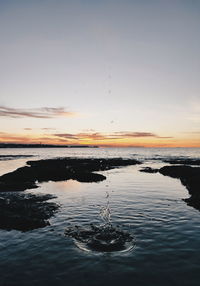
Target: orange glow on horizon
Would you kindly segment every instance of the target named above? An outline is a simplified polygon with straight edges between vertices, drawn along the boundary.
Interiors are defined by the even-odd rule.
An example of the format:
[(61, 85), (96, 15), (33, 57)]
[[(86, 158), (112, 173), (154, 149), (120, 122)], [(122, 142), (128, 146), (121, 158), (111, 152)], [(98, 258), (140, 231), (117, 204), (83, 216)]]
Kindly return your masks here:
[(163, 137), (153, 138), (149, 137), (133, 138), (116, 138), (116, 140), (112, 139), (104, 139), (102, 134), (97, 136), (102, 136), (102, 139), (95, 139), (90, 135), (86, 134), (84, 139), (84, 135), (82, 135), (81, 139), (77, 138), (76, 141), (74, 138), (70, 139), (60, 138), (56, 138), (55, 136), (46, 134), (47, 135), (31, 134), (27, 136), (23, 134), (19, 135), (20, 134), (11, 134), (1, 133), (0, 143), (26, 144), (44, 144), (61, 145), (59, 146), (66, 145), (83, 145), (105, 147), (165, 147), (200, 147), (200, 140), (194, 139), (187, 139), (167, 138)]

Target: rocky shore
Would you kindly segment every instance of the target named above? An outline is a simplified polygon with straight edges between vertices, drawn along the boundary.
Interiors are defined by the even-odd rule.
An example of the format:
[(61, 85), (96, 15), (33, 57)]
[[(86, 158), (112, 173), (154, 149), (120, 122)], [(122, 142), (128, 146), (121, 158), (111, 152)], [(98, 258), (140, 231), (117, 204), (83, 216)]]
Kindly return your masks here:
[[(146, 167), (141, 169), (140, 171), (143, 172), (151, 173), (155, 173), (159, 172), (160, 174), (174, 178), (180, 179), (181, 183), (186, 187), (190, 195), (189, 199), (184, 199), (188, 205), (192, 206), (197, 209), (200, 210), (200, 167), (194, 167), (186, 165), (176, 165), (174, 166), (165, 166), (159, 169), (154, 169), (150, 167)], [(193, 166), (194, 160), (193, 162), (189, 161), (191, 162)]]
[(49, 218), (55, 214), (59, 207), (59, 205), (53, 202), (49, 202), (49, 200), (55, 198), (54, 196), (48, 194), (46, 195), (37, 194), (37, 195), (22, 193), (23, 192), (17, 193), (7, 193), (5, 192), (0, 194), (0, 229), (11, 230), (13, 229), (23, 231), (27, 231), (35, 229), (44, 227), (50, 225)]
[(7, 191), (23, 191), (27, 189), (37, 188), (38, 187), (37, 183), (40, 183), (50, 181), (59, 181), (72, 179), (81, 182), (97, 182), (105, 180), (106, 178), (104, 175), (96, 173), (95, 172), (107, 170), (124, 166), (139, 164), (141, 163), (137, 160), (129, 159), (114, 158), (110, 159), (86, 159), (64, 158), (59, 158), (57, 159), (53, 159), (33, 161), (28, 161), (26, 166), (19, 168), (12, 172), (5, 174), (0, 177), (0, 192)]
[[(28, 194), (20, 191), (37, 188), (39, 183), (51, 181), (62, 181), (72, 179), (81, 182), (99, 182), (105, 180), (106, 176), (98, 173), (98, 172), (126, 166), (140, 164), (140, 161), (132, 159), (112, 158), (108, 159), (102, 158), (97, 159), (95, 158), (57, 158), (53, 159), (32, 161), (28, 161), (26, 166), (19, 168), (12, 172), (0, 176), (0, 228), (8, 230), (13, 229), (26, 231), (42, 227), (49, 225), (49, 219), (59, 208), (58, 204), (48, 201), (54, 197), (49, 195)], [(139, 171), (150, 173), (157, 173), (174, 178), (180, 179), (181, 183), (186, 187), (191, 197), (183, 200), (189, 205), (200, 210), (200, 173), (199, 160), (186, 160), (189, 165), (185, 165), (185, 160), (168, 160), (169, 165), (156, 170), (150, 167), (143, 168)]]
[(0, 177), (0, 229), (4, 229), (9, 230), (14, 229), (24, 231), (32, 230), (32, 229), (44, 227), (49, 225), (49, 219), (56, 212), (60, 205), (48, 201), (54, 197), (50, 195), (34, 195), (16, 191), (23, 191), (29, 189), (37, 188), (39, 183), (50, 181), (60, 181), (72, 179), (81, 182), (97, 182), (107, 179), (104, 175), (96, 173), (94, 172), (107, 170), (124, 166), (139, 164), (141, 163), (136, 160), (116, 158), (118, 159), (85, 159), (63, 158), (57, 158), (59, 159), (54, 159), (34, 161), (28, 161), (26, 166), (19, 168), (12, 172), (5, 174)]

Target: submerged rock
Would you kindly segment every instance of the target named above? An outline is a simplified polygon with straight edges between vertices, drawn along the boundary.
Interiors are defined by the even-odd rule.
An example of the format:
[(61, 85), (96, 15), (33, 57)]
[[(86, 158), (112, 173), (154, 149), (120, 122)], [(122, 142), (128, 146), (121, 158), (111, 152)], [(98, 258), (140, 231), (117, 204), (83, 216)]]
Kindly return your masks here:
[(48, 219), (56, 212), (59, 207), (59, 205), (55, 203), (46, 201), (55, 197), (51, 195), (37, 195), (21, 193), (0, 193), (0, 229), (11, 230), (13, 229), (23, 231), (27, 231), (35, 229), (44, 227), (50, 224)]
[(156, 173), (160, 170), (159, 169), (155, 169), (150, 167), (145, 167), (141, 169), (140, 168), (140, 172), (152, 173)]
[(37, 188), (36, 181), (40, 182), (55, 181), (60, 181), (65, 180), (72, 179), (76, 180), (80, 182), (99, 182), (106, 179), (105, 175), (94, 173), (96, 171), (103, 171), (119, 167), (131, 165), (140, 164), (140, 162), (136, 160), (130, 159), (115, 158), (107, 159), (89, 159), (61, 158), (53, 159), (33, 161), (27, 161), (28, 166), (21, 167), (14, 171), (3, 175), (0, 178), (0, 191), (21, 191), (33, 188)]

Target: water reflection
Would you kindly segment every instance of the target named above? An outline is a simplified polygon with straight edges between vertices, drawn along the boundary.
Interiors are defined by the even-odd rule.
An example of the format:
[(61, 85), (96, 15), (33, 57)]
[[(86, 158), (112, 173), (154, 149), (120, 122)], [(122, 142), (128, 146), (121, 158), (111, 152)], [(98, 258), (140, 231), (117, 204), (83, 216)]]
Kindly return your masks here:
[[(188, 197), (188, 192), (179, 180), (163, 176), (159, 174), (141, 174), (135, 166), (122, 169), (106, 172), (107, 180), (97, 184), (79, 183), (75, 181), (59, 182), (52, 182), (41, 184), (41, 188), (26, 192), (36, 194), (40, 192), (57, 196), (52, 202), (61, 203), (61, 207), (55, 215), (49, 219), (54, 231), (50, 232), (50, 226), (23, 233), (15, 230), (8, 231), (0, 230), (0, 248), (1, 256), (0, 263), (1, 285), (27, 285), (64, 285), (68, 284), (76, 286), (85, 285), (89, 286), (100, 285), (139, 285), (144, 286), (148, 285), (177, 286), (181, 283), (188, 286), (198, 286), (200, 277), (199, 266), (199, 255), (200, 235), (199, 218), (200, 212), (186, 205), (181, 198)], [(64, 230), (68, 224), (84, 226), (92, 222), (98, 225), (102, 223), (97, 205), (106, 205), (105, 193), (107, 189), (112, 196), (110, 202), (112, 221), (121, 226), (127, 231), (132, 233), (137, 240), (135, 249), (124, 253), (118, 252), (101, 255), (79, 250), (72, 240), (63, 235)], [(137, 153), (134, 149), (128, 149), (125, 154)], [(166, 150), (156, 150), (158, 156)], [(45, 150), (43, 155), (47, 156), (49, 151)], [(190, 150), (186, 149), (184, 153), (190, 154)], [(150, 157), (152, 151), (148, 150)], [(179, 148), (176, 152), (182, 152)], [(65, 154), (63, 149), (61, 155)], [(89, 153), (89, 149), (84, 151)], [(95, 152), (101, 150), (91, 150)], [(115, 150), (116, 154), (120, 150)], [(171, 148), (168, 153), (172, 152)]]

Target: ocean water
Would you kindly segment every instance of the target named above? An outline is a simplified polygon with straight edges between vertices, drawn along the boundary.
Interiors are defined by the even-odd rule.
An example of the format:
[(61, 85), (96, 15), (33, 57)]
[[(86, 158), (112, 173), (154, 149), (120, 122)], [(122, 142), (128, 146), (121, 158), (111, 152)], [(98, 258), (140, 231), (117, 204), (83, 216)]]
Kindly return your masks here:
[[(143, 166), (160, 167), (168, 164), (162, 162), (161, 158), (177, 157), (200, 158), (200, 149), (196, 148), (105, 148), (89, 149), (0, 149), (0, 174), (6, 173), (24, 165), (27, 160), (37, 160), (42, 158), (65, 157), (112, 157), (135, 158), (141, 160), (144, 164), (125, 167), (102, 172), (108, 178), (104, 181), (97, 183), (81, 183), (72, 180), (59, 182), (50, 182), (41, 184), (39, 189), (25, 191), (28, 193), (41, 194), (52, 194), (58, 197), (52, 200), (60, 204), (60, 209), (50, 220), (51, 226), (26, 232), (0, 230), (0, 286), (21, 285), (73, 285), (77, 286), (114, 285), (134, 285), (138, 286), (165, 285), (177, 285), (197, 286), (200, 282), (200, 212), (186, 204), (182, 199), (188, 197), (188, 192), (178, 179), (169, 178), (157, 173), (153, 174), (138, 172)], [(69, 224), (83, 226), (89, 223), (101, 224), (100, 207), (106, 204), (106, 192), (109, 192), (112, 223), (122, 227), (133, 235), (135, 239), (135, 246), (131, 251), (123, 252), (102, 253), (93, 251), (87, 252), (79, 249), (72, 239), (64, 235), (64, 230)], [(1, 158), (1, 155), (34, 155), (34, 157), (8, 160), (10, 156)]]

